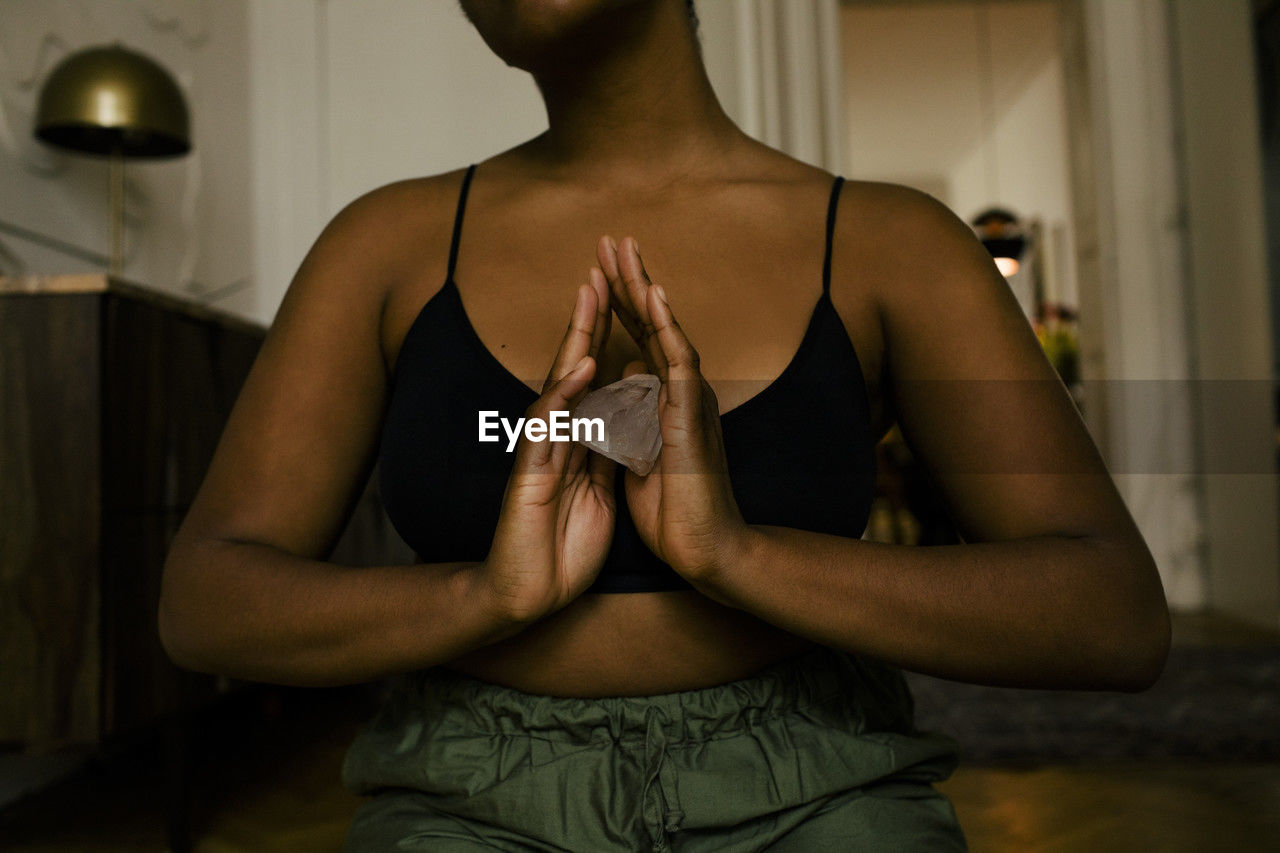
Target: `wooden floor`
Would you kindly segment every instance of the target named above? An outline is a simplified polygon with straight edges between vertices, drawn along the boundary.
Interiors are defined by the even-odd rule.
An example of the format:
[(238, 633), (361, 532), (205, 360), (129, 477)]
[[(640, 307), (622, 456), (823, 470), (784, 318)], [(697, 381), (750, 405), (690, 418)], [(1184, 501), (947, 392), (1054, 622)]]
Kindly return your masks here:
[[(963, 767), (938, 787), (952, 799), (973, 851), (1280, 851), (1280, 763), (1217, 763), (1197, 761), (1130, 761), (1019, 767)], [(239, 723), (204, 728), (195, 749), (198, 775), (191, 799), (199, 853), (283, 853), (339, 851), (347, 823), (360, 801), (339, 786), (342, 755), (359, 722), (370, 714), (377, 696), (365, 690), (249, 694), (238, 706)], [(144, 743), (0, 814), (0, 850), (30, 853), (37, 851), (159, 851), (166, 850), (159, 767)], [(1184, 635), (1194, 637), (1204, 626), (1183, 622)]]
[(1052, 766), (1030, 769), (962, 768), (939, 787), (951, 798), (974, 851), (1090, 851), (1094, 853), (1113, 851), (1188, 851), (1280, 851), (1280, 764), (1224, 765), (1180, 763), (1105, 764)]

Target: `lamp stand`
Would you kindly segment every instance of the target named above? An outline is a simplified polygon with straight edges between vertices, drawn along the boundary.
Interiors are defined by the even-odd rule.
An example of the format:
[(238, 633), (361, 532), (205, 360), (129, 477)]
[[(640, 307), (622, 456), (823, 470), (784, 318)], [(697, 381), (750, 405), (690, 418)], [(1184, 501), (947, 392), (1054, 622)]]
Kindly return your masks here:
[(111, 151), (109, 164), (109, 198), (111, 222), (111, 243), (109, 273), (113, 278), (122, 276), (123, 254), (124, 172), (125, 165), (123, 151), (117, 146)]

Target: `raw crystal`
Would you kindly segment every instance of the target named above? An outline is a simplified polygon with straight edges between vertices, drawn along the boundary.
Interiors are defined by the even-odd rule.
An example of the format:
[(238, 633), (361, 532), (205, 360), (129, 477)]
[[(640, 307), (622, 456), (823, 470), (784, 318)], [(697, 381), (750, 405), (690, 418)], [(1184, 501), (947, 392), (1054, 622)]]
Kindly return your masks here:
[(601, 418), (604, 423), (604, 441), (587, 440), (580, 443), (625, 466), (640, 476), (645, 476), (652, 470), (662, 445), (658, 417), (659, 377), (651, 374), (637, 374), (588, 393), (573, 411), (573, 418)]

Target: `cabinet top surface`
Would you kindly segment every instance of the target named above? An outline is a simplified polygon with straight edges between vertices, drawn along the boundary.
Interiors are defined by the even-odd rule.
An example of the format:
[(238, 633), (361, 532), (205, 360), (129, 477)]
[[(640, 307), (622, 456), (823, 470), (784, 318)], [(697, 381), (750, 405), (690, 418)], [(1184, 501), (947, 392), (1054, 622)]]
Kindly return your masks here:
[(191, 317), (262, 334), (266, 331), (262, 325), (233, 314), (168, 293), (100, 273), (0, 276), (0, 297), (18, 294), (53, 295), (109, 293), (150, 303)]

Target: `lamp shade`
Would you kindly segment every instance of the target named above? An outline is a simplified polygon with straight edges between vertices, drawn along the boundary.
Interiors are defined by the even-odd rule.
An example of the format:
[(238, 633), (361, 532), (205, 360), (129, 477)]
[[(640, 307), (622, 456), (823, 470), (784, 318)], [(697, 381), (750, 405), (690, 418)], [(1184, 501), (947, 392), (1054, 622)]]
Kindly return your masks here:
[(1021, 224), (1016, 215), (1009, 211), (1001, 208), (991, 208), (977, 215), (972, 221), (972, 225), (977, 235), (994, 259), (1002, 274), (1007, 277), (1017, 273), (1021, 257), (1026, 248), (1027, 240)]
[(150, 58), (117, 45), (85, 49), (64, 59), (49, 75), (40, 92), (34, 132), (44, 142), (76, 152), (107, 155), (114, 153), (136, 158), (156, 158), (182, 156), (191, 150), (189, 113), (182, 91), (166, 70)]

